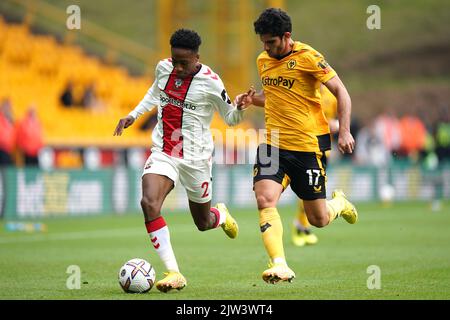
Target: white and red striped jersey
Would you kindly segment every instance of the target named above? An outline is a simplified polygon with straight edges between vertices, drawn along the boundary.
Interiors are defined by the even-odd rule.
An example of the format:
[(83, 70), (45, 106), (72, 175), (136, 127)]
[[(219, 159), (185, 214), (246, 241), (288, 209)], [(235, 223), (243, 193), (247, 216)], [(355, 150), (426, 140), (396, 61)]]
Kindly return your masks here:
[(198, 72), (183, 79), (178, 78), (169, 58), (159, 62), (155, 71), (155, 80), (143, 99), (129, 115), (133, 116), (135, 119), (147, 111), (153, 110), (154, 106), (158, 106), (158, 121), (152, 133), (153, 147), (173, 157), (193, 160), (200, 159), (210, 159), (214, 147), (210, 125), (214, 113), (216, 109), (228, 125), (236, 125), (242, 120), (244, 112), (233, 106), (222, 81), (218, 75), (213, 72), (211, 68), (203, 64)]

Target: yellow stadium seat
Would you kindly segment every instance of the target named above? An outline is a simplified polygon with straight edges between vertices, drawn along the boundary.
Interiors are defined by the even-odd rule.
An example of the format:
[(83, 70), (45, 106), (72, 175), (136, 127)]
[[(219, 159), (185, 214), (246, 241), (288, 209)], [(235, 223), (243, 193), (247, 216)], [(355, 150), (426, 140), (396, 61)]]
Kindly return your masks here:
[[(101, 146), (140, 146), (149, 147), (151, 140), (151, 133), (138, 130), (145, 117), (138, 120), (135, 126), (130, 127), (121, 138), (111, 136), (118, 120), (132, 110), (144, 96), (152, 81), (147, 76), (131, 77), (125, 68), (105, 63), (94, 57), (88, 55), (78, 46), (58, 43), (53, 36), (33, 35), (24, 24), (8, 24), (0, 17), (0, 87), (0, 98), (11, 97), (14, 115), (17, 119), (23, 116), (30, 104), (35, 104), (43, 126), (45, 143), (52, 145), (88, 146), (94, 144)], [(76, 102), (80, 102), (86, 89), (93, 84), (99, 107), (94, 109), (84, 108), (77, 106), (66, 108), (60, 102), (60, 97), (68, 82), (73, 82), (73, 95)], [(68, 166), (79, 166), (79, 161), (72, 154), (62, 155), (61, 162)], [(226, 126), (216, 114), (211, 125), (225, 134)], [(243, 123), (238, 128), (246, 128), (250, 125)]]

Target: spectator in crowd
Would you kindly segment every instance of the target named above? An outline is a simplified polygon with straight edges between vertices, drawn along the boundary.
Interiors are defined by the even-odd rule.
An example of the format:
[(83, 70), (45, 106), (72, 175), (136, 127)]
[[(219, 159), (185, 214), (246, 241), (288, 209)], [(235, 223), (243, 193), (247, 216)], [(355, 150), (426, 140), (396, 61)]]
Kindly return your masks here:
[(375, 120), (374, 127), (376, 136), (380, 139), (387, 149), (391, 154), (395, 154), (399, 150), (401, 142), (401, 135), (400, 124), (398, 119), (392, 109), (383, 111)]
[(4, 98), (0, 104), (0, 167), (5, 166), (13, 165), (13, 159), (12, 154), (14, 150), (15, 140), (14, 120), (13, 120), (11, 108), (11, 103), (9, 98)]
[(60, 100), (61, 104), (65, 107), (71, 107), (74, 105), (73, 90), (73, 86), (72, 82), (69, 81), (62, 94), (60, 98)]
[(92, 84), (88, 85), (84, 92), (81, 103), (82, 107), (93, 111), (103, 111), (104, 107), (104, 106), (101, 100), (97, 97), (96, 92), (96, 87), (94, 83), (90, 83)]
[(409, 157), (412, 161), (417, 161), (420, 153), (425, 147), (426, 133), (426, 129), (424, 123), (416, 115), (410, 114), (405, 114), (400, 120), (401, 141), (400, 146), (400, 151), (401, 155)]
[(373, 165), (378, 167), (382, 167), (388, 165), (391, 160), (391, 153), (387, 145), (385, 140), (383, 140), (384, 135), (380, 134), (380, 131), (377, 130), (376, 123), (371, 120), (369, 124), (361, 129), (358, 134), (356, 139), (358, 146), (355, 151), (356, 161), (360, 164), (368, 164)]
[(440, 162), (450, 162), (450, 117), (449, 106), (443, 106), (440, 112), (440, 122), (436, 126), (436, 152)]
[(87, 109), (93, 107), (96, 102), (95, 91), (95, 86), (92, 84), (90, 84), (86, 89), (84, 92), (82, 100), (82, 106)]
[(25, 116), (17, 125), (17, 146), (19, 150), (23, 153), (25, 164), (27, 166), (38, 166), (38, 155), (40, 150), (43, 146), (43, 137), (42, 132), (41, 125), (36, 113), (35, 107), (31, 106), (28, 110)]

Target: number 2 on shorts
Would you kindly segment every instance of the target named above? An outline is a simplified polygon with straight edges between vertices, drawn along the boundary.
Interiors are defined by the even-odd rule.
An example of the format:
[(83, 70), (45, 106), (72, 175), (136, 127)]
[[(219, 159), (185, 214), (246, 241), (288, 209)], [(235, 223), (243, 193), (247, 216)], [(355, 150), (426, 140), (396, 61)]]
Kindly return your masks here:
[(208, 190), (209, 184), (209, 183), (210, 182), (206, 181), (202, 183), (201, 188), (204, 188), (204, 192), (202, 196), (202, 198), (205, 198), (209, 196)]

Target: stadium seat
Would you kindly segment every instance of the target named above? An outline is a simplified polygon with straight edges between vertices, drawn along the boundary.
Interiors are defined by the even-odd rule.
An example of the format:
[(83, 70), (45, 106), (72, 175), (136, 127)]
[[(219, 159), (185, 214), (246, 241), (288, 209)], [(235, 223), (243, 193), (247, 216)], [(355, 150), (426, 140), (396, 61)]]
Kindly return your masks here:
[[(30, 104), (35, 104), (44, 130), (45, 144), (56, 146), (89, 146), (93, 144), (100, 146), (115, 146), (119, 147), (136, 146), (148, 147), (151, 142), (151, 136), (149, 132), (139, 130), (140, 124), (146, 119), (139, 119), (136, 125), (129, 128), (120, 139), (111, 136), (118, 120), (132, 110), (144, 96), (153, 80), (146, 77), (130, 76), (125, 68), (105, 63), (98, 58), (90, 56), (78, 46), (60, 43), (50, 35), (34, 35), (25, 24), (8, 24), (0, 17), (0, 93), (0, 97), (11, 97), (15, 119), (21, 118)], [(84, 91), (94, 83), (94, 93), (100, 107), (85, 108), (80, 105)], [(59, 100), (68, 81), (73, 82), (73, 95), (76, 106), (68, 108), (63, 106)], [(225, 134), (227, 127), (217, 115), (213, 118), (212, 127), (217, 128)], [(249, 124), (241, 124), (240, 128), (247, 128)]]

